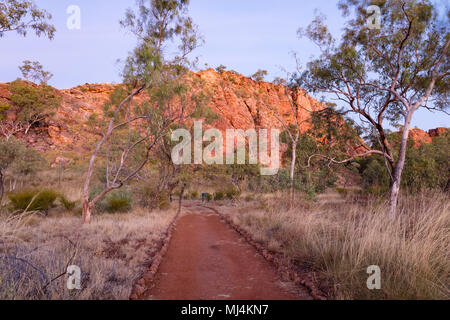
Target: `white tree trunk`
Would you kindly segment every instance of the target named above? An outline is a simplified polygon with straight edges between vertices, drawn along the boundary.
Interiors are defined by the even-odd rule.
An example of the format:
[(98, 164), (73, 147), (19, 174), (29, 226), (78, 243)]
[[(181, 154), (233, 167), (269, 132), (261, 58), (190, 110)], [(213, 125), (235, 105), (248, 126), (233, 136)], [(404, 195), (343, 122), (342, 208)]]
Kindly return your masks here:
[(296, 152), (297, 148), (298, 138), (293, 142), (292, 147), (292, 156), (290, 170), (290, 206), (292, 210), (294, 199), (294, 184), (295, 172), (296, 156)]
[(391, 189), (390, 199), (389, 206), (389, 216), (394, 217), (397, 213), (397, 208), (399, 195), (401, 184), (402, 175), (405, 164), (407, 148), (409, 136), (412, 117), (413, 112), (410, 112), (407, 116), (405, 122), (404, 128), (403, 128), (401, 141), (397, 163), (393, 175), (393, 183)]
[(4, 193), (4, 179), (3, 174), (0, 170), (0, 205), (3, 199)]
[(118, 114), (122, 108), (125, 103), (132, 100), (134, 96), (140, 93), (144, 88), (142, 85), (141, 87), (123, 99), (116, 109), (114, 114), (112, 118), (109, 123), (107, 130), (103, 137), (99, 142), (96, 147), (90, 159), (87, 174), (85, 180), (83, 191), (83, 204), (82, 217), (84, 223), (90, 223), (93, 209), (96, 203), (99, 199), (98, 198), (104, 195), (113, 189), (113, 188), (108, 189), (109, 191), (105, 190), (98, 196), (93, 200), (89, 202), (89, 193), (90, 185), (92, 178), (94, 170), (95, 162), (98, 155), (103, 146), (108, 140), (112, 134), (114, 127), (114, 123)]

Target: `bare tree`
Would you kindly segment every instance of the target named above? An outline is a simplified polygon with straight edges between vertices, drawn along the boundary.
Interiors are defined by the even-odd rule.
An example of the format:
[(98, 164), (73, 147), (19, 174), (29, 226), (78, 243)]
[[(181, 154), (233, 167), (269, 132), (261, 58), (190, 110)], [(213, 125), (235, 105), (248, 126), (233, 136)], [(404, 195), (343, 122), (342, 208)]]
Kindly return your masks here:
[(0, 129), (1, 133), (6, 140), (7, 141), (8, 141), (14, 136), (18, 133), (24, 131), (24, 127), (22, 123), (20, 121), (10, 120), (0, 120)]

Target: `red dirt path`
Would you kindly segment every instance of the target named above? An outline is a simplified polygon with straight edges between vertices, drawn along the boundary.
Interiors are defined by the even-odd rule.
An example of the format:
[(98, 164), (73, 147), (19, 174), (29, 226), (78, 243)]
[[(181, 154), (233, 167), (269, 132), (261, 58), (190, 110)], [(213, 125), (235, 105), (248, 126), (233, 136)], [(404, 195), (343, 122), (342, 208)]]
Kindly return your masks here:
[(201, 207), (195, 207), (191, 209), (196, 213), (183, 216), (177, 223), (167, 254), (162, 263), (155, 280), (154, 287), (148, 291), (147, 299), (156, 300), (294, 300), (311, 299), (307, 291), (296, 288), (291, 284), (282, 282), (278, 276), (273, 266), (268, 262), (250, 245), (216, 215), (209, 210)]

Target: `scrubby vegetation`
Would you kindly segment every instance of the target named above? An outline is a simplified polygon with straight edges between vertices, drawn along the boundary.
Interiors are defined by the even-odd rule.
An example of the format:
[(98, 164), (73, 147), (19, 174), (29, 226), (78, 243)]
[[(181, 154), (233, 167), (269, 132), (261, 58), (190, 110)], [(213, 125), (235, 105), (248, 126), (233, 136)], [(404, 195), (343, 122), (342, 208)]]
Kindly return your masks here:
[[(148, 265), (148, 260), (156, 251), (159, 243), (175, 214), (175, 210), (169, 210), (162, 213), (158, 211), (151, 213), (144, 209), (134, 208), (132, 212), (120, 216), (104, 215), (98, 217), (89, 225), (80, 225), (80, 217), (67, 214), (44, 217), (35, 214), (12, 216), (5, 212), (0, 213), (0, 300), (128, 300), (134, 283)], [(69, 264), (78, 265), (82, 271), (81, 290), (68, 291), (67, 286), (67, 277), (65, 273)]]
[[(332, 39), (320, 17), (299, 34), (308, 36), (322, 48), (322, 56), (310, 62), (302, 74), (298, 70), (285, 79), (276, 78), (278, 100), (287, 100), (292, 110), (271, 110), (282, 132), (282, 167), (274, 176), (261, 176), (258, 165), (177, 165), (172, 160), (173, 141), (169, 137), (177, 128), (192, 132), (192, 119), (202, 119), (208, 126), (221, 117), (210, 108), (211, 96), (201, 79), (186, 80), (197, 59), (188, 60), (189, 55), (203, 41), (187, 12), (188, 1), (155, 1), (143, 4), (136, 12), (129, 10), (121, 24), (138, 37), (137, 46), (123, 63), (121, 75), (124, 85), (115, 87), (101, 113), (91, 114), (81, 122), (101, 134), (97, 142), (87, 138), (82, 144), (87, 153), (65, 152), (55, 146), (38, 151), (30, 147), (34, 138), (46, 133), (61, 102), (60, 94), (47, 83), (52, 75), (37, 62), (25, 61), (20, 69), (25, 80), (19, 79), (7, 85), (8, 97), (0, 101), (0, 299), (128, 299), (133, 284), (159, 246), (168, 226), (182, 207), (182, 200), (206, 201), (218, 207), (269, 249), (281, 254), (292, 266), (318, 275), (317, 281), (331, 299), (449, 299), (450, 192), (450, 131), (442, 132), (429, 143), (408, 139), (413, 114), (420, 108), (443, 109), (448, 105), (448, 35), (436, 20), (437, 12), (431, 2), (387, 2), (383, 8), (391, 29), (377, 37), (361, 26), (363, 7), (356, 8), (356, 20), (350, 22), (340, 45)], [(0, 14), (0, 39), (5, 32), (16, 30), (24, 36), (29, 29), (53, 39), (54, 28), (46, 22), (51, 17), (28, 1), (13, 1), (6, 15)], [(264, 124), (258, 105), (272, 102), (262, 97), (267, 70), (259, 70), (251, 77), (259, 85), (252, 93), (240, 86), (246, 79), (222, 65), (216, 68), (224, 82), (219, 84), (226, 100), (229, 89), (241, 100), (253, 99), (256, 103), (257, 117), (253, 119), (256, 128)], [(82, 268), (82, 290), (70, 293), (64, 284), (67, 267), (72, 263)], [(382, 290), (371, 291), (366, 288), (367, 268), (370, 264), (380, 266), (382, 271)], [(334, 103), (313, 101), (304, 91), (334, 93), (347, 109), (342, 111)], [(19, 24), (28, 14), (35, 15), (35, 24)], [(344, 12), (358, 3), (350, 0), (340, 2)], [(357, 123), (346, 115), (354, 112), (362, 120)], [(401, 132), (392, 132), (383, 126), (388, 122)], [(375, 50), (371, 41), (375, 42), (385, 53)], [(424, 106), (426, 101), (434, 101), (434, 107)], [(171, 55), (167, 46), (179, 51)], [(309, 101), (309, 106), (302, 105), (303, 97)], [(55, 161), (63, 155), (68, 162)]]
[[(296, 204), (295, 209), (290, 210), (286, 204), (288, 199), (287, 194), (284, 201), (280, 201), (281, 195), (267, 198), (263, 207), (253, 203), (237, 209), (220, 209), (232, 218), (234, 222), (244, 227), (255, 239), (264, 243), (272, 250), (283, 254), (294, 264), (304, 269), (312, 269), (318, 274), (322, 288), (330, 294), (330, 298), (345, 299), (449, 299), (450, 268), (448, 263), (449, 257), (450, 236), (448, 230), (450, 223), (450, 204), (446, 195), (439, 192), (427, 191), (411, 196), (404, 193), (401, 198), (400, 213), (396, 218), (388, 217), (386, 201), (380, 201), (375, 197), (369, 201), (337, 202), (327, 195), (320, 198), (319, 202), (313, 204), (307, 201), (301, 201)], [(381, 266), (382, 274), (382, 290), (369, 291), (365, 285), (368, 277), (366, 272), (369, 265)]]
[(23, 190), (9, 195), (9, 199), (11, 200), (12, 208), (15, 210), (19, 210), (19, 212), (28, 211), (40, 211), (47, 212), (54, 207), (55, 200), (58, 198), (58, 194), (54, 191), (49, 189), (40, 190)]

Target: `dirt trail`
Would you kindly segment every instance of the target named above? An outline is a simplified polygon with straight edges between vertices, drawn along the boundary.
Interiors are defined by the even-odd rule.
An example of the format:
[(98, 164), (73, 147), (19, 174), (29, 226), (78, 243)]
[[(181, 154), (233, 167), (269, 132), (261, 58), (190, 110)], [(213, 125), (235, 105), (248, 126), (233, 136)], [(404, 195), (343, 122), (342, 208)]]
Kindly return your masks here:
[(155, 286), (148, 292), (147, 299), (156, 300), (286, 300), (312, 299), (306, 291), (300, 292), (291, 283), (283, 283), (278, 276), (273, 266), (257, 253), (256, 249), (252, 247), (214, 213), (206, 208), (194, 207), (189, 209), (194, 213), (183, 216), (177, 223), (167, 254), (162, 263), (155, 281)]

